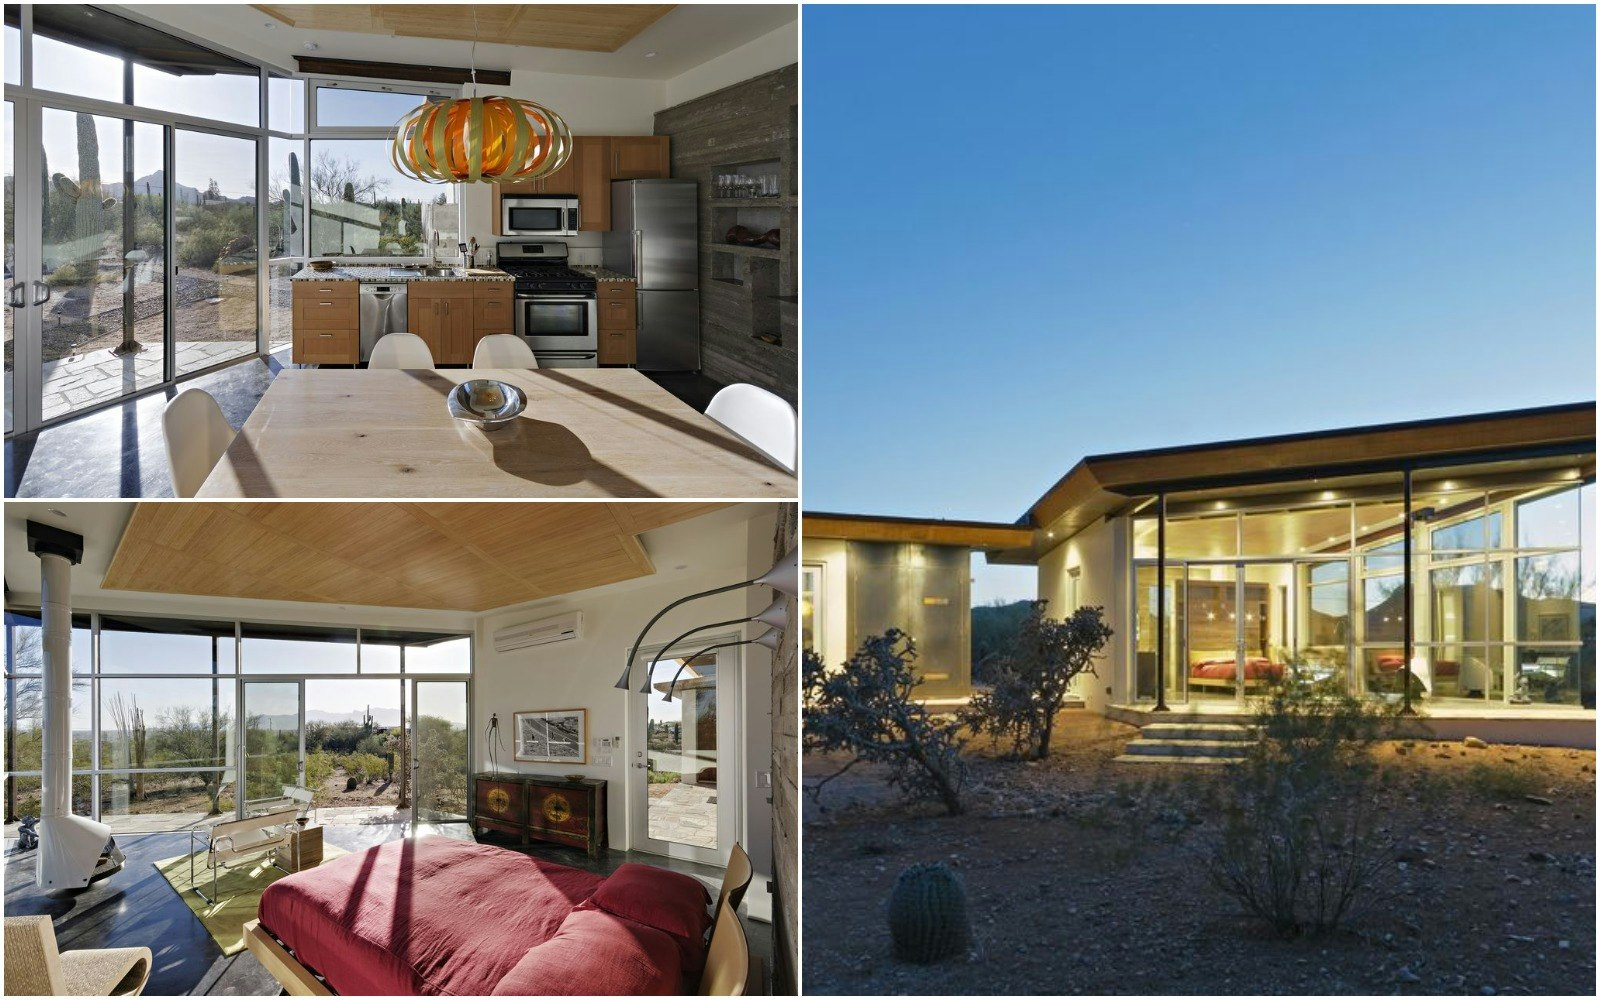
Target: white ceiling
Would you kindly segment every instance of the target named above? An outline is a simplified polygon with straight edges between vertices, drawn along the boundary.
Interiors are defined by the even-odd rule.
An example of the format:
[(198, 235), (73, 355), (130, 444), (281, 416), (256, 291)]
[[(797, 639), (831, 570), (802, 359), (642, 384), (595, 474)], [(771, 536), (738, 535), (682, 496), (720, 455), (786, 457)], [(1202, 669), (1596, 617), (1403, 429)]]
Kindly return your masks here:
[[(668, 80), (797, 19), (797, 4), (703, 4), (678, 6), (613, 53), (585, 52), (478, 42), (476, 64), (480, 68), (651, 80)], [(318, 57), (468, 67), (472, 46), (471, 42), (299, 29), (286, 25), (245, 4), (128, 4), (122, 8), (226, 48), (292, 70), (295, 56), (314, 54)], [(308, 40), (319, 47), (309, 54), (303, 46)], [(471, 6), (461, 5), (464, 18), (470, 16)]]
[[(27, 550), (25, 522), (32, 520), (81, 534), (85, 544), (84, 560), (71, 571), (74, 605), (126, 609), (131, 599), (175, 614), (184, 609), (196, 614), (260, 616), (271, 620), (284, 617), (318, 620), (350, 609), (342, 605), (307, 605), (278, 601), (245, 601), (228, 598), (201, 598), (178, 595), (131, 595), (127, 592), (102, 590), (100, 585), (135, 507), (132, 501), (78, 502), (9, 501), (4, 504), (4, 577), (6, 593), (25, 603), (36, 601), (41, 587), (39, 558)], [(638, 537), (657, 571), (652, 575), (563, 597), (569, 600), (596, 593), (616, 594), (681, 574), (711, 571), (726, 572), (733, 579), (742, 579), (751, 545), (770, 546), (770, 537), (749, 541), (749, 521), (771, 513), (773, 504), (740, 503), (693, 519), (646, 532)], [(375, 614), (403, 625), (405, 614), (394, 609), (373, 609)], [(474, 617), (440, 612), (452, 618)]]

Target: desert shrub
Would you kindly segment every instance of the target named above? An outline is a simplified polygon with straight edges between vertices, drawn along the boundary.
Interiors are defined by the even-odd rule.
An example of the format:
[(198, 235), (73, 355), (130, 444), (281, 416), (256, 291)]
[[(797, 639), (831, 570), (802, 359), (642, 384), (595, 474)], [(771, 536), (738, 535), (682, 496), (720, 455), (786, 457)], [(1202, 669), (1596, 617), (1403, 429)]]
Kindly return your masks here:
[(305, 772), (307, 785), (316, 797), (323, 796), (324, 785), (334, 772), (336, 764), (332, 755), (324, 751), (315, 751), (306, 755)]
[(649, 784), (668, 784), (681, 782), (681, 773), (673, 771), (663, 771), (653, 770), (649, 772), (648, 779)]
[(207, 269), (214, 267), (232, 237), (224, 231), (215, 227), (204, 227), (196, 226), (183, 235), (179, 242), (177, 258), (183, 266)]
[(1473, 764), (1464, 777), (1465, 784), (1479, 797), (1500, 800), (1521, 800), (1525, 795), (1540, 793), (1543, 784), (1538, 774), (1528, 768), (1509, 763), (1479, 762)]
[(807, 650), (802, 671), (805, 697), (804, 749), (845, 752), (851, 757), (844, 767), (811, 786), (810, 791), (818, 801), (825, 784), (862, 762), (885, 764), (889, 769), (888, 783), (915, 799), (937, 799), (951, 815), (962, 813), (961, 791), (966, 767), (961, 757), (960, 722), (937, 719), (912, 697), (917, 683), (910, 666), (916, 654), (910, 637), (893, 628), (882, 635), (868, 637), (838, 671), (829, 671), (816, 653)]
[(1073, 680), (1082, 673), (1094, 674), (1093, 662), (1114, 633), (1105, 623), (1100, 607), (1079, 608), (1063, 621), (1046, 617), (1047, 600), (1032, 601), (1007, 651), (990, 671), (991, 687), (975, 694), (962, 714), (962, 722), (973, 732), (1010, 740), (1012, 754), (1019, 758), (1043, 759), (1048, 756), (1054, 723)]
[(358, 767), (366, 784), (385, 777), (388, 769), (388, 762), (383, 758), (371, 753), (360, 752), (351, 756), (359, 761)]
[(1373, 742), (1386, 732), (1393, 710), (1343, 694), (1334, 695), (1283, 685), (1261, 700), (1255, 720), (1259, 736), (1242, 762), (1230, 768), (1217, 787), (1221, 830), (1204, 862), (1211, 882), (1284, 937), (1326, 933), (1392, 894), (1392, 869), (1399, 847), (1393, 830), (1380, 825), (1375, 798), (1385, 779), (1371, 752)]

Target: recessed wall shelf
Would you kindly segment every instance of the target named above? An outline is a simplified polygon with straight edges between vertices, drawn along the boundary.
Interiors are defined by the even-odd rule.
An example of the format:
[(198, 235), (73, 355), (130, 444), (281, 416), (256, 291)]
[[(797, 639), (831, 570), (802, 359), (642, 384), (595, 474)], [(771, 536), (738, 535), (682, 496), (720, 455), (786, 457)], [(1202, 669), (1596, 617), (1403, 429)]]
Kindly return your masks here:
[(710, 244), (708, 248), (715, 252), (722, 252), (773, 259), (781, 258), (781, 249), (774, 249), (762, 247), (752, 247), (733, 244), (716, 243)]

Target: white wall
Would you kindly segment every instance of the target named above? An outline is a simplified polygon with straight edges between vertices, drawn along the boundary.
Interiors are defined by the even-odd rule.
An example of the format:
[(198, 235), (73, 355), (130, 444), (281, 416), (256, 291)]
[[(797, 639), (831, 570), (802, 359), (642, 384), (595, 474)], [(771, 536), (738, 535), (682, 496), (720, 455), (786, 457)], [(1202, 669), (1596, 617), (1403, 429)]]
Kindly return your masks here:
[(1107, 703), (1131, 700), (1132, 622), (1127, 593), (1128, 519), (1100, 520), (1045, 552), (1038, 565), (1038, 597), (1049, 601), (1049, 614), (1057, 619), (1077, 609), (1068, 607), (1068, 579), (1071, 569), (1079, 570), (1077, 605), (1103, 607), (1105, 620), (1115, 633), (1096, 669), (1097, 676), (1080, 676), (1073, 688), (1092, 711), (1103, 712)]
[[(633, 640), (652, 615), (678, 597), (751, 578), (750, 565), (763, 573), (771, 564), (772, 515), (742, 506), (648, 533), (641, 538), (658, 572), (653, 577), (536, 602), (482, 617), (477, 630), (474, 693), (475, 728), (481, 732), (495, 712), (506, 734), (501, 759), (502, 769), (526, 773), (550, 773), (558, 765), (512, 762), (510, 728), (513, 712), (542, 709), (583, 708), (588, 712), (589, 765), (559, 767), (560, 773), (579, 773), (608, 780), (608, 841), (616, 850), (629, 847), (629, 781), (636, 752), (644, 750), (644, 732), (627, 725), (628, 695), (614, 687)], [(584, 613), (582, 639), (502, 654), (494, 652), (491, 636), (500, 628), (570, 611)], [(744, 617), (754, 598), (742, 590), (694, 601), (672, 611), (652, 628), (645, 644), (659, 644), (696, 625)], [(748, 706), (742, 721), (746, 730), (769, 731), (766, 651), (753, 646), (732, 649), (744, 666)], [(753, 857), (771, 857), (769, 813), (752, 808), (741, 837)], [(754, 794), (754, 771), (767, 765), (759, 735), (749, 734), (748, 780), (743, 791), (747, 803)], [(602, 737), (622, 738), (609, 766), (593, 764)], [(487, 749), (480, 738), (473, 771), (487, 769)], [(763, 587), (758, 589), (764, 607), (771, 593)], [(760, 810), (766, 809), (765, 790), (761, 790)]]
[[(771, 833), (772, 828), (771, 787), (757, 787), (757, 773), (772, 771), (772, 652), (761, 646), (753, 644), (736, 649), (743, 654), (743, 675), (746, 778), (743, 798), (745, 845), (755, 871), (773, 872)], [(778, 512), (771, 510), (751, 519), (747, 526), (747, 556), (745, 580), (765, 573), (773, 564), (772, 554)], [(745, 614), (754, 615), (764, 610), (777, 595), (768, 587), (746, 589)], [(759, 622), (743, 626), (743, 638), (755, 638), (768, 628)]]
[(665, 81), (663, 108), (669, 108), (797, 62), (799, 58), (799, 23), (796, 19), (737, 48)]

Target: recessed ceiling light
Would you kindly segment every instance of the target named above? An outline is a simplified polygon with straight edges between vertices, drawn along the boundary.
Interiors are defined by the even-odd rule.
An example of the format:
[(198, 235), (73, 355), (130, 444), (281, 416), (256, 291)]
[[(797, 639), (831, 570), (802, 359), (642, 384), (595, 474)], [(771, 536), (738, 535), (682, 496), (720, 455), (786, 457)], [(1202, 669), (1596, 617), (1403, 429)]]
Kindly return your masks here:
[(272, 21), (267, 21), (269, 22), (264, 22), (263, 27), (268, 30), (273, 30), (276, 26), (276, 22)]
[(644, 58), (653, 58), (658, 54), (654, 51), (650, 51), (645, 53), (644, 54)]
[(46, 508), (47, 512), (64, 519), (68, 516), (65, 512), (57, 508)]
[(303, 48), (307, 51), (316, 51), (318, 48), (318, 44), (308, 41), (303, 44)]

